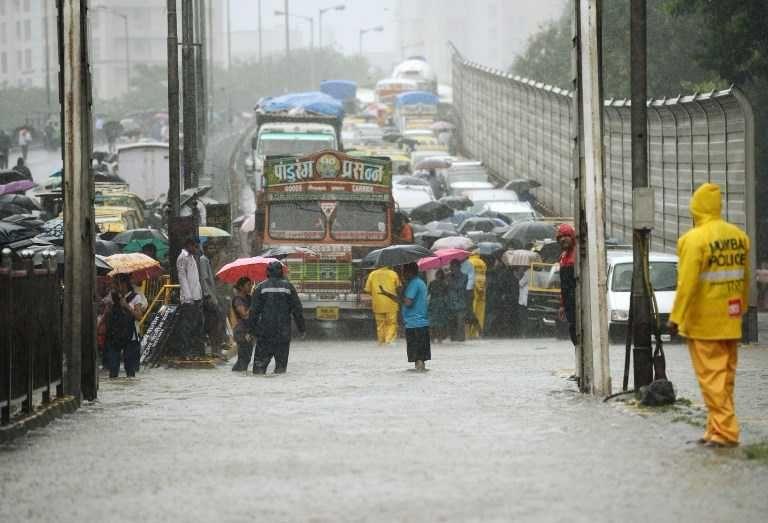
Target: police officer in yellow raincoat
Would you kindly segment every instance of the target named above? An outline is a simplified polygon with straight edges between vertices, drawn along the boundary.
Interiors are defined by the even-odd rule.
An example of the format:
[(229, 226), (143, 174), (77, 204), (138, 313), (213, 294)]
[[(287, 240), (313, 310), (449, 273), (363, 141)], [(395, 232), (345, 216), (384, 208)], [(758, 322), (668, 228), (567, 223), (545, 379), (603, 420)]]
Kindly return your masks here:
[(699, 187), (693, 195), (690, 205), (695, 227), (679, 238), (677, 247), (679, 259), (678, 283), (675, 301), (669, 321), (669, 330), (672, 335), (678, 333), (687, 338), (691, 358), (708, 411), (706, 431), (698, 443), (712, 447), (735, 446), (739, 441), (739, 427), (735, 416), (733, 399), (738, 343), (742, 336), (742, 315), (746, 312), (749, 286), (749, 239), (743, 230), (721, 219), (721, 194), (718, 185), (707, 183)]
[(487, 265), (478, 254), (473, 254), (467, 259), (473, 266), (475, 275), (472, 307), (477, 323), (468, 326), (467, 337), (480, 337), (484, 328), (485, 320), (486, 298), (486, 279)]

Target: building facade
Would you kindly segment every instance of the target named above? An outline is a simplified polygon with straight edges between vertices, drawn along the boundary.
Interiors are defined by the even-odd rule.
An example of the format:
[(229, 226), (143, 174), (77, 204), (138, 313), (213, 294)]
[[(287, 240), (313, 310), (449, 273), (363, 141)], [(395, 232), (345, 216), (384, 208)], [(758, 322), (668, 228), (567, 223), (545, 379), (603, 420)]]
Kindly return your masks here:
[[(89, 46), (94, 98), (109, 100), (120, 96), (126, 92), (131, 73), (138, 64), (165, 66), (167, 53), (167, 12), (165, 0), (91, 0), (89, 15)], [(54, 0), (0, 0), (0, 85), (8, 87), (49, 87), (52, 91), (56, 100), (58, 65), (57, 36), (57, 15)], [(225, 27), (225, 0), (205, 0), (206, 10), (211, 26), (206, 35), (212, 37), (212, 52), (214, 65), (221, 67), (225, 65), (226, 48)], [(179, 6), (179, 22), (181, 22), (181, 10)]]
[(511, 65), (515, 55), (522, 51), (528, 38), (545, 20), (556, 17), (562, 12), (565, 0), (539, 0), (535, 1), (507, 0), (398, 0), (395, 16), (398, 29), (398, 46), (402, 58), (413, 55), (424, 55), (437, 73), (440, 83), (449, 83), (451, 71), (451, 53), (447, 42), (453, 42), (466, 58), (488, 66), (505, 69)]

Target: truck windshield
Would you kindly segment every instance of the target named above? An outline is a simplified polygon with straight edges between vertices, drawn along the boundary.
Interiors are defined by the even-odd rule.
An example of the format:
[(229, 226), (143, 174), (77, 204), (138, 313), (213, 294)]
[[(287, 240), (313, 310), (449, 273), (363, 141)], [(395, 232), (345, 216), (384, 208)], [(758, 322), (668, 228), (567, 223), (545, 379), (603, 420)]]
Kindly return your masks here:
[(355, 239), (366, 240), (383, 240), (387, 238), (387, 212), (385, 204), (381, 203), (338, 201), (331, 227), (331, 236), (337, 240), (351, 240)]
[[(677, 262), (656, 262), (650, 261), (649, 268), (651, 283), (654, 291), (671, 291), (676, 290), (677, 278)], [(631, 292), (632, 281), (633, 263), (622, 263), (614, 266), (611, 288), (613, 292)]]
[(298, 137), (295, 135), (265, 135), (259, 138), (258, 154), (263, 156), (280, 155), (294, 155), (299, 156), (309, 154), (323, 150), (336, 148), (335, 138), (331, 135), (317, 135)]
[(324, 215), (317, 202), (280, 202), (271, 204), (269, 208), (269, 233), (272, 238), (279, 239), (323, 239), (325, 236), (326, 224)]

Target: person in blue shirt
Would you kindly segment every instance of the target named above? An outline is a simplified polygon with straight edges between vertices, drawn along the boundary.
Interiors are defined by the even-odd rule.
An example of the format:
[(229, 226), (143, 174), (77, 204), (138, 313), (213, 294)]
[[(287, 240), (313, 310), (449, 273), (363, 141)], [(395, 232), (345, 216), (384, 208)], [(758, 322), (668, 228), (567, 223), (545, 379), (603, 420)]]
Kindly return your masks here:
[(415, 364), (415, 369), (421, 372), (426, 371), (425, 362), (431, 360), (431, 346), (429, 328), (427, 289), (425, 282), (418, 276), (419, 270), (416, 263), (411, 263), (403, 266), (403, 273), (406, 283), (401, 296), (390, 293), (381, 287), (379, 292), (402, 305), (402, 315), (405, 327), (408, 361)]

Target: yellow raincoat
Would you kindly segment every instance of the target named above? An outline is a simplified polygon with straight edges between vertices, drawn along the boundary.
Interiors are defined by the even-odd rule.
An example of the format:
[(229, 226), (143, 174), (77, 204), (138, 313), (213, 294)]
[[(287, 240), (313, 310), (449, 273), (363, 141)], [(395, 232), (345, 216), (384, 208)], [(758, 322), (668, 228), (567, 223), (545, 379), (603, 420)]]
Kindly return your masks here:
[(704, 184), (692, 195), (690, 210), (694, 220), (694, 227), (679, 239), (677, 247), (679, 259), (678, 282), (675, 301), (669, 320), (678, 325), (680, 333), (687, 338), (707, 340), (741, 339), (741, 317), (746, 311), (749, 287), (749, 273), (748, 258), (750, 243), (746, 234), (737, 227), (721, 219), (721, 196), (719, 186), (712, 184)]
[(720, 188), (713, 184), (704, 184), (694, 194), (690, 205), (695, 227), (678, 240), (679, 271), (676, 298), (669, 321), (678, 325), (680, 333), (687, 338), (690, 355), (708, 411), (707, 423), (703, 440), (726, 445), (739, 443), (739, 429), (733, 401), (738, 343), (742, 335), (741, 328), (742, 315), (746, 312), (749, 286), (749, 273), (748, 258), (750, 246), (748, 236), (737, 227), (722, 220)]
[[(474, 254), (467, 260), (472, 264), (475, 273), (473, 302), (472, 307), (481, 329), (484, 328), (485, 319), (486, 297), (486, 272), (487, 268), (486, 264), (479, 255)], [(470, 337), (478, 337), (481, 333), (475, 325), (468, 327), (467, 335)]]

